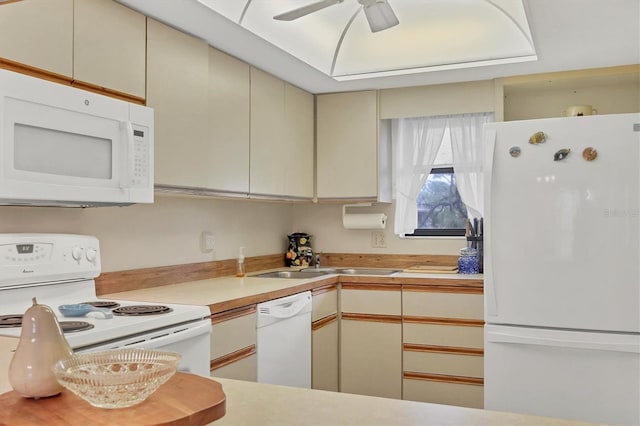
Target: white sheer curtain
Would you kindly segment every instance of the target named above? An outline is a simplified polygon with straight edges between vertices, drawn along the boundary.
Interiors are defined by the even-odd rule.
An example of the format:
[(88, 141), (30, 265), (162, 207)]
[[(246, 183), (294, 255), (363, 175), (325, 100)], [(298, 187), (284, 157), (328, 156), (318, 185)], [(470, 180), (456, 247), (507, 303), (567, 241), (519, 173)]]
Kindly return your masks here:
[(417, 208), (416, 199), (429, 174), (441, 144), (447, 123), (447, 118), (443, 116), (436, 117), (404, 118), (392, 121), (392, 151), (395, 188), (394, 192), (396, 203), (394, 225), (394, 233), (401, 236), (407, 233), (413, 233), (417, 226)]
[(478, 113), (448, 116), (452, 148), (454, 174), (458, 191), (463, 202), (467, 208), (469, 217), (482, 217), (484, 208), (483, 201), (483, 128), (485, 123), (494, 121), (494, 113)]
[(416, 200), (432, 168), (443, 139), (446, 127), (450, 129), (454, 172), (458, 191), (468, 210), (469, 217), (483, 217), (483, 125), (494, 120), (494, 113), (474, 113), (470, 114), (398, 119), (392, 120), (392, 144), (395, 207), (394, 233), (401, 236), (408, 233), (413, 233), (417, 226), (418, 217)]

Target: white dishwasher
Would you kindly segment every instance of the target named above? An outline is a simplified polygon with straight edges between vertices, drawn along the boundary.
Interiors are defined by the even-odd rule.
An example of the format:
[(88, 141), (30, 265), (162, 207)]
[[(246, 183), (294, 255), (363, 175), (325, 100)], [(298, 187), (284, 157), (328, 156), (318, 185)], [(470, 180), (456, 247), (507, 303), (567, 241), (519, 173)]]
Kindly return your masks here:
[(257, 382), (307, 388), (311, 388), (311, 321), (312, 301), (311, 292), (305, 292), (257, 304)]

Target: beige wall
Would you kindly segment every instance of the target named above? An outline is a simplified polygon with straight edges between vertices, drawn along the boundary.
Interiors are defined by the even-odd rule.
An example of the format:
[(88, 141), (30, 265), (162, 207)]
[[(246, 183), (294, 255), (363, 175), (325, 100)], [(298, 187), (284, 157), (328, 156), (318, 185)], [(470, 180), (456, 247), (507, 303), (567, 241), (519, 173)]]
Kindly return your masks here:
[[(236, 258), (239, 246), (246, 246), (246, 256), (254, 256), (284, 252), (286, 247), (286, 235), (291, 232), (292, 208), (290, 204), (262, 202), (157, 196), (154, 204), (142, 204), (126, 207), (110, 207), (85, 209), (26, 207), (0, 207), (0, 232), (47, 232), (89, 234), (99, 237), (102, 255), (102, 269), (106, 272), (111, 271)], [(216, 250), (212, 253), (201, 253), (200, 248), (200, 234), (205, 229), (214, 234)]]
[(505, 121), (525, 119), (558, 117), (562, 116), (562, 111), (571, 105), (591, 105), (598, 110), (598, 114), (612, 114), (640, 112), (640, 87), (637, 82), (630, 81), (617, 84), (609, 84), (596, 86), (580, 87), (566, 85), (565, 87), (551, 88), (542, 91), (538, 85), (525, 86), (516, 90), (505, 87), (505, 98), (504, 115)]
[(312, 235), (312, 246), (316, 252), (373, 253), (378, 254), (447, 254), (458, 255), (459, 249), (467, 245), (463, 237), (400, 238), (393, 234), (394, 204), (375, 204), (370, 207), (349, 208), (349, 212), (366, 213), (385, 213), (388, 217), (388, 222), (384, 230), (387, 246), (386, 248), (371, 248), (371, 238), (372, 230), (366, 230), (344, 229), (342, 223), (342, 204), (319, 204), (315, 205), (293, 205), (293, 232), (306, 232)]

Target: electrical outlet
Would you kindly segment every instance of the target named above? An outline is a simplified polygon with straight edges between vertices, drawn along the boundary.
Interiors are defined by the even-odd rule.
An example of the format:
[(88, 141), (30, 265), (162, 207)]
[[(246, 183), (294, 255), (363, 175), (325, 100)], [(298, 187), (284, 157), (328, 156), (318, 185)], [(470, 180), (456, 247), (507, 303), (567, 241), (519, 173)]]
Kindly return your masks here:
[(386, 248), (386, 236), (384, 231), (372, 231), (371, 238), (371, 247), (376, 248)]
[(209, 231), (202, 231), (200, 241), (200, 247), (202, 252), (205, 253), (212, 253), (215, 247), (215, 239), (213, 234)]

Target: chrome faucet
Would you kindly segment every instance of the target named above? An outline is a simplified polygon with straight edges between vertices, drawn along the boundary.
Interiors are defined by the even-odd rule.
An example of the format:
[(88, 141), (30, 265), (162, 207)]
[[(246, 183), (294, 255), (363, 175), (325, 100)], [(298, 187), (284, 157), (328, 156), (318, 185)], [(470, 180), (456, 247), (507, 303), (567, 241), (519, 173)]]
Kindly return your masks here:
[(320, 268), (320, 256), (319, 254), (315, 254), (313, 258), (314, 260), (314, 266), (316, 269)]

